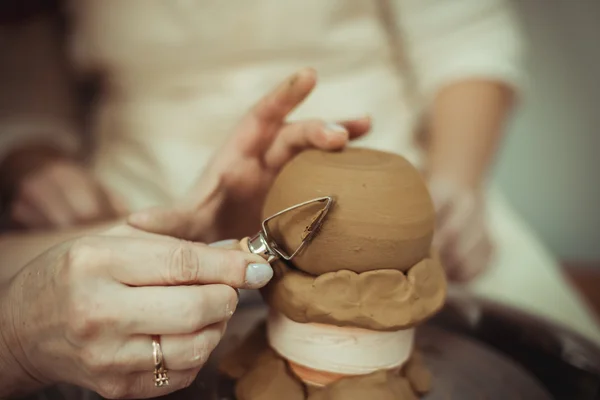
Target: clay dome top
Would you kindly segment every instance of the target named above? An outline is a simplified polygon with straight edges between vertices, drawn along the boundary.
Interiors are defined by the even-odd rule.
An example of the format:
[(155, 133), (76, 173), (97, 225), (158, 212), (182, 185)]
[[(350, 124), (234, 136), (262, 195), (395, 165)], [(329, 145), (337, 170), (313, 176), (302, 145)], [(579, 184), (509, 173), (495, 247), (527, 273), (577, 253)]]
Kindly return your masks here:
[[(263, 210), (263, 218), (268, 217), (288, 207), (322, 196), (333, 196), (335, 201), (321, 229), (311, 242), (292, 262), (296, 268), (313, 275), (342, 270), (350, 270), (359, 273), (372, 270), (385, 269), (407, 270), (429, 255), (434, 228), (434, 211), (432, 202), (425, 184), (419, 172), (404, 157), (391, 153), (361, 148), (350, 147), (338, 152), (330, 152), (315, 150), (306, 151), (297, 156), (281, 171), (268, 194)], [(296, 248), (305, 236), (305, 231), (323, 205), (316, 204), (280, 216), (269, 223), (269, 229), (279, 246), (289, 252)]]

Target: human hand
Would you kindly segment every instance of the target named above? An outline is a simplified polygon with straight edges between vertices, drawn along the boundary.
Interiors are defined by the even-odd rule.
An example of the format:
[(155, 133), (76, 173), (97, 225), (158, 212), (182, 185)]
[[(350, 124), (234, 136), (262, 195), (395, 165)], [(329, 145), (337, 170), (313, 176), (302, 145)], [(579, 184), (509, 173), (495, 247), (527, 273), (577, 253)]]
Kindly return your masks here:
[(449, 180), (441, 178), (429, 180), (429, 188), (436, 211), (437, 226), (434, 238), (434, 247), (438, 250), (449, 279), (453, 281), (463, 283), (471, 281), (484, 271), (489, 264), (493, 254), (493, 244), (486, 223), (484, 195), (482, 191), (458, 185)]
[(130, 216), (128, 222), (132, 225), (144, 230), (191, 240), (214, 241), (229, 238), (238, 238), (256, 233), (260, 226), (261, 209), (267, 192), (281, 168), (296, 155), (305, 149), (314, 148), (333, 151), (341, 149), (351, 140), (365, 134), (370, 128), (370, 118), (363, 118), (330, 124), (320, 120), (286, 122), (286, 116), (311, 93), (317, 81), (314, 70), (304, 69), (282, 83), (256, 103), (248, 113), (242, 118), (229, 139), (215, 155), (191, 192), (180, 202), (172, 207), (147, 210)]
[(41, 147), (27, 147), (8, 157), (2, 165), (2, 190), (9, 199), (10, 220), (19, 226), (30, 229), (51, 228), (63, 228), (71, 226), (114, 219), (125, 215), (127, 211), (126, 207), (111, 191), (106, 188), (80, 163), (56, 151)]
[[(129, 226), (119, 226), (100, 234), (77, 239), (52, 248), (27, 265), (12, 281), (9, 288), (0, 292), (0, 316), (7, 316), (1, 321), (0, 344), (5, 340), (12, 344), (9, 348), (24, 375), (36, 380), (22, 387), (62, 382), (88, 388), (107, 398), (144, 398), (160, 396), (190, 385), (222, 336), (228, 320), (235, 310), (238, 300), (235, 288), (260, 288), (272, 277), (272, 269), (261, 257), (244, 251), (208, 246), (139, 231)], [(152, 335), (159, 336), (170, 383), (167, 387), (155, 388)]]

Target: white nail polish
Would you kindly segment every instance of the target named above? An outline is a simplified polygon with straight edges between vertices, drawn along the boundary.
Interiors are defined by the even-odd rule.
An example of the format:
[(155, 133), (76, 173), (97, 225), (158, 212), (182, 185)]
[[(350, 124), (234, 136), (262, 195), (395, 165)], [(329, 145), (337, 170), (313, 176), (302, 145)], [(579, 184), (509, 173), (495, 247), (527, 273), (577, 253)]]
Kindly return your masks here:
[(347, 133), (347, 129), (343, 126), (337, 123), (327, 123), (325, 127), (326, 132), (343, 133)]

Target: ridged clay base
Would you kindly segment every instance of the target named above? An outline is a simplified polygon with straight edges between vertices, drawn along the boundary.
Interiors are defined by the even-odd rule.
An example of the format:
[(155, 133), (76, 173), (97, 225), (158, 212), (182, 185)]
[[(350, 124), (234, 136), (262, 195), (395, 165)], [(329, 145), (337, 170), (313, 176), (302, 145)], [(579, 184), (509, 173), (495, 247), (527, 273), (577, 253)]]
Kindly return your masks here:
[(242, 344), (223, 359), (220, 368), (223, 373), (237, 381), (235, 391), (237, 400), (362, 400), (366, 399), (389, 400), (416, 400), (431, 389), (431, 375), (423, 363), (419, 354), (415, 352), (403, 367), (394, 371), (378, 371), (367, 375), (344, 378), (322, 388), (308, 387), (292, 373), (287, 362), (268, 346), (264, 324), (260, 324), (246, 339)]

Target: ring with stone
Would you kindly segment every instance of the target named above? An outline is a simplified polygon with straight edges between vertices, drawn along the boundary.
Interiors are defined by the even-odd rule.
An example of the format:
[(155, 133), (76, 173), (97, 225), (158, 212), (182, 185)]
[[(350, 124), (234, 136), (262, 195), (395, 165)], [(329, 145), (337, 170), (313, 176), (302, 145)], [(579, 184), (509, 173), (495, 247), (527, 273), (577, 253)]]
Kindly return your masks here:
[(152, 338), (153, 351), (154, 367), (154, 377), (155, 387), (161, 387), (169, 385), (169, 380), (167, 372), (168, 372), (165, 367), (163, 354), (160, 343), (160, 337), (156, 336)]

